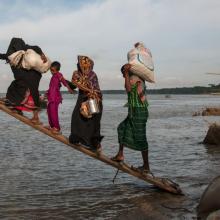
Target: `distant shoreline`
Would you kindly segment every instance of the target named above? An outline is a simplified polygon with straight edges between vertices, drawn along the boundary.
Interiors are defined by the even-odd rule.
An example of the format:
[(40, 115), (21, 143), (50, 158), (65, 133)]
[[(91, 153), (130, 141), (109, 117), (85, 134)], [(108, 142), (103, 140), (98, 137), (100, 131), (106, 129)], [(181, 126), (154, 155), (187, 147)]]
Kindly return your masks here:
[[(220, 84), (216, 85), (204, 86), (186, 87), (172, 88), (152, 89), (147, 89), (147, 94), (169, 95), (206, 95), (211, 94), (216, 95), (220, 95)], [(102, 90), (102, 93), (105, 94), (112, 94), (110, 95), (119, 94), (126, 94), (125, 90)], [(46, 91), (41, 89), (40, 94), (44, 94)], [(68, 92), (66, 91), (61, 91), (62, 94), (68, 94)], [(2, 92), (1, 94), (6, 94)]]
[[(208, 94), (216, 94), (220, 93), (220, 84), (217, 85), (203, 86), (188, 87), (172, 88), (153, 89), (147, 89), (147, 94), (154, 94), (171, 95), (194, 95), (199, 94), (197, 95)], [(126, 94), (125, 90), (102, 90), (102, 93), (105, 94)], [(63, 91), (61, 92), (64, 94), (69, 92)]]

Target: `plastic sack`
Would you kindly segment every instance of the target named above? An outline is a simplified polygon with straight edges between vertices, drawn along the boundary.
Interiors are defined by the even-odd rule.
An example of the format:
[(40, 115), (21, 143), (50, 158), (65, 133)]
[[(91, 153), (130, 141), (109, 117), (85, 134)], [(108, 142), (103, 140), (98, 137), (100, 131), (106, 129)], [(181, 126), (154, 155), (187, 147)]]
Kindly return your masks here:
[(127, 59), (128, 57), (128, 63), (131, 64), (131, 68), (130, 71), (134, 74), (147, 81), (153, 83), (155, 82), (154, 77), (154, 66), (151, 53), (149, 49), (145, 48), (143, 44), (139, 43), (138, 46), (128, 52)]
[(12, 54), (8, 57), (9, 61), (9, 63), (13, 66), (20, 67), (28, 70), (33, 69), (41, 73), (46, 73), (49, 69), (51, 65), (51, 62), (49, 58), (47, 56), (47, 62), (44, 63), (40, 55), (35, 52), (34, 50), (30, 49), (29, 49), (26, 51), (21, 50)]

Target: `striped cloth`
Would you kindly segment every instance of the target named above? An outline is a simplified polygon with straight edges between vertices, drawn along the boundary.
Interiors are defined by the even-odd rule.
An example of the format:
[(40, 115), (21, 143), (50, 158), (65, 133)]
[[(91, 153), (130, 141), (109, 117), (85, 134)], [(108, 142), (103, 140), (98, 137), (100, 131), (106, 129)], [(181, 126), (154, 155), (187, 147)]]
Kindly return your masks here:
[(128, 115), (126, 119), (120, 123), (117, 130), (118, 130), (118, 140), (120, 144), (126, 147), (139, 151), (143, 151), (148, 149), (148, 144), (146, 134), (146, 124), (148, 117), (148, 105), (147, 101), (143, 102), (141, 102), (137, 92), (137, 87), (135, 84), (132, 88), (131, 92), (128, 93), (128, 105), (129, 103)]

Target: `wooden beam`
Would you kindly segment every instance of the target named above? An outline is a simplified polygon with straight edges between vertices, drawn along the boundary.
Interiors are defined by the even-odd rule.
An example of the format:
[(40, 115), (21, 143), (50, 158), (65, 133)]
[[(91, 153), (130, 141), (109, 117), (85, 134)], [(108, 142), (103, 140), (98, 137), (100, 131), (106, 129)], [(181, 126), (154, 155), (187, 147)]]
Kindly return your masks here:
[(31, 127), (51, 137), (56, 140), (77, 150), (87, 155), (103, 162), (124, 172), (138, 178), (143, 180), (156, 186), (159, 188), (174, 194), (182, 194), (182, 192), (179, 186), (179, 185), (168, 179), (167, 178), (163, 178), (155, 177), (151, 175), (144, 174), (133, 169), (128, 165), (124, 163), (120, 163), (113, 161), (105, 155), (103, 153), (99, 154), (81, 145), (75, 145), (70, 143), (67, 137), (66, 137), (62, 135), (54, 135), (52, 132), (41, 125), (36, 125), (31, 122), (30, 119), (24, 116), (15, 113), (5, 106), (4, 104), (0, 103), (0, 109), (11, 116)]

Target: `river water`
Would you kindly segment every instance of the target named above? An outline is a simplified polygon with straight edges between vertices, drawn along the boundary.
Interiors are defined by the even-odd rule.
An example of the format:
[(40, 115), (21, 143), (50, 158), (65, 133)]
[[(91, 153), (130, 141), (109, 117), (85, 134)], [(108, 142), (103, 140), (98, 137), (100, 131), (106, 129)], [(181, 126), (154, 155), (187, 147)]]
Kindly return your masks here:
[[(184, 192), (185, 196), (177, 196), (161, 191), (142, 181), (120, 172), (114, 185), (112, 181), (116, 170), (104, 164), (70, 148), (34, 130), (2, 112), (0, 113), (0, 219), (139, 219), (196, 219), (196, 207), (202, 193), (210, 181), (220, 173), (220, 147), (205, 146), (201, 143), (205, 136), (210, 122), (220, 121), (220, 117), (192, 117), (193, 112), (200, 110), (207, 106), (220, 106), (220, 97), (207, 95), (199, 96), (173, 96), (166, 98), (162, 95), (150, 95), (149, 100), (150, 117), (147, 126), (147, 133), (149, 144), (149, 154), (151, 169), (154, 175), (168, 177), (179, 184)], [(102, 123), (102, 133), (105, 137), (103, 141), (103, 151), (110, 156), (114, 155), (118, 149), (117, 136), (117, 126), (126, 116), (128, 109), (122, 106), (126, 103), (126, 95), (104, 95), (104, 109)], [(71, 115), (77, 96), (65, 95), (60, 111), (60, 121), (64, 135), (69, 135)], [(125, 154), (127, 163), (138, 166), (142, 164), (140, 153), (126, 149)], [(46, 124), (48, 119), (44, 110), (41, 114), (42, 121)]]

